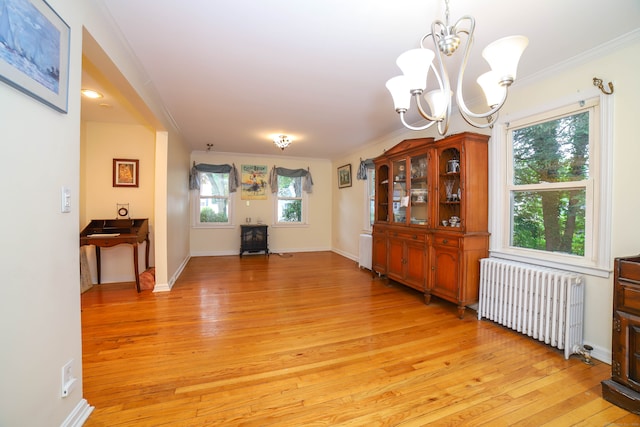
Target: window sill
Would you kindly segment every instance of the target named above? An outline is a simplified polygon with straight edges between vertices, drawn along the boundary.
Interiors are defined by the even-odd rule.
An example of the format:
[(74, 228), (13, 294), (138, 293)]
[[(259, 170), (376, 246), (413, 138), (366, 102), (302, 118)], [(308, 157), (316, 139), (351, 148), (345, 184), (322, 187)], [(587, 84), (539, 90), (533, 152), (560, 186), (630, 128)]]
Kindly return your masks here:
[(552, 268), (598, 277), (609, 278), (612, 272), (611, 268), (593, 265), (589, 265), (572, 262), (568, 259), (551, 259), (551, 257), (543, 258), (542, 256), (535, 254), (528, 255), (521, 254), (517, 254), (505, 251), (493, 250), (489, 252), (491, 257), (515, 261)]
[(271, 227), (276, 228), (308, 228), (310, 224), (304, 223), (275, 223), (277, 224), (272, 224)]
[(192, 225), (192, 228), (197, 229), (232, 229), (237, 227), (233, 224), (219, 224), (221, 225), (213, 224), (196, 224)]

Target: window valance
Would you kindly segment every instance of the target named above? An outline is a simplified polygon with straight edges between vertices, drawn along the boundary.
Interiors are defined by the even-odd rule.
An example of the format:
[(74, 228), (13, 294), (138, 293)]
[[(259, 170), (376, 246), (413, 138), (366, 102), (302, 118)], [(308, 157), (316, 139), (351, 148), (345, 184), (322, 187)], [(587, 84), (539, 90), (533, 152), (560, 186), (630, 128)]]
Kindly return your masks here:
[(360, 160), (360, 164), (358, 169), (357, 176), (356, 176), (358, 180), (366, 180), (367, 178), (367, 173), (368, 173), (367, 169), (374, 169), (375, 165), (374, 164), (373, 159), (369, 158), (371, 159)]
[(200, 184), (198, 172), (211, 173), (229, 173), (229, 192), (235, 192), (239, 184), (239, 179), (237, 170), (234, 163), (230, 165), (228, 164), (217, 165), (209, 164), (195, 164), (195, 161), (190, 173), (189, 188), (192, 190), (200, 190)]
[(308, 167), (305, 171), (305, 169), (290, 169), (279, 167), (274, 166), (270, 172), (269, 181), (270, 188), (272, 193), (276, 193), (278, 188), (277, 181), (277, 175), (288, 177), (303, 177), (303, 191), (310, 193), (312, 192), (313, 181)]

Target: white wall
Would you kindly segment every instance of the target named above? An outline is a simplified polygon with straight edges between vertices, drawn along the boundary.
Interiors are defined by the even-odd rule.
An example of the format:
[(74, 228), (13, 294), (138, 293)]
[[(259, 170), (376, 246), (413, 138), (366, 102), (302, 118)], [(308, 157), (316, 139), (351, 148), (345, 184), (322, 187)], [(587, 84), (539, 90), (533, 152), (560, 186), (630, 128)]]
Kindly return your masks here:
[(312, 193), (308, 195), (308, 225), (302, 227), (274, 226), (274, 198), (268, 190), (267, 200), (251, 200), (248, 207), (245, 200), (241, 200), (240, 189), (235, 195), (235, 214), (233, 219), (235, 227), (228, 229), (213, 229), (191, 228), (191, 256), (239, 254), (240, 238), (239, 225), (244, 223), (246, 218), (250, 217), (254, 223), (259, 219), (269, 226), (269, 248), (271, 252), (290, 252), (331, 250), (331, 189), (333, 184), (331, 165), (329, 160), (270, 156), (256, 156), (227, 153), (203, 152), (194, 152), (191, 159), (197, 163), (220, 164), (235, 164), (240, 176), (242, 165), (266, 165), (269, 172), (273, 166), (295, 169), (309, 167), (314, 184)]
[[(0, 290), (0, 426), (58, 426), (82, 401), (82, 383), (66, 398), (60, 397), (61, 368), (68, 360), (75, 359), (74, 375), (81, 379), (81, 354), (78, 234), (79, 210), (78, 202), (79, 190), (80, 90), (81, 46), (81, 8), (72, 0), (56, 0), (49, 2), (71, 27), (71, 64), (68, 114), (60, 113), (0, 82), (0, 128), (2, 132), (2, 155), (0, 159), (0, 178), (4, 200), (0, 216), (0, 223), (4, 224), (0, 249), (0, 270), (3, 276)], [(71, 191), (72, 213), (61, 213), (61, 186), (68, 186)]]
[[(190, 252), (190, 233), (189, 198), (188, 181), (190, 166), (189, 153), (182, 144), (177, 143), (178, 138), (169, 132), (168, 139), (165, 182), (164, 186), (166, 190), (163, 204), (166, 217), (166, 258), (167, 268), (166, 277), (162, 277), (162, 272), (156, 271), (156, 289), (166, 283), (168, 288), (172, 286), (188, 260)], [(159, 220), (160, 212), (156, 212), (156, 219)], [(156, 235), (160, 236), (159, 228)]]
[[(88, 29), (157, 118), (156, 129), (172, 129), (151, 86), (147, 85), (148, 77), (140, 70), (110, 23), (106, 21), (108, 15), (96, 1), (48, 0), (49, 4), (71, 27), (68, 114), (62, 114), (5, 84), (0, 82), (0, 123), (3, 151), (0, 161), (0, 176), (6, 209), (0, 210), (0, 222), (5, 225), (0, 250), (0, 269), (4, 278), (0, 293), (0, 426), (43, 426), (74, 425), (88, 415), (91, 406), (83, 399), (78, 231), (80, 220), (80, 101), (83, 25)], [(188, 233), (184, 226), (186, 215), (183, 209), (174, 209), (166, 217), (166, 229), (173, 229), (174, 223), (184, 231), (175, 234), (176, 240), (167, 251), (169, 259), (185, 259), (188, 255)], [(167, 179), (188, 173), (187, 153), (179, 137), (170, 130), (168, 134), (168, 151), (181, 161), (168, 160)], [(60, 397), (61, 367), (72, 358), (75, 362), (74, 375), (80, 380), (68, 398)], [(60, 213), (62, 185), (71, 189), (72, 213)], [(168, 184), (169, 202), (183, 194), (186, 199), (186, 190), (177, 190)]]
[[(615, 87), (614, 118), (613, 195), (611, 235), (613, 257), (626, 256), (640, 253), (640, 228), (633, 219), (640, 208), (640, 199), (635, 185), (640, 179), (640, 170), (637, 166), (637, 161), (640, 157), (640, 147), (637, 136), (637, 101), (640, 94), (640, 82), (637, 77), (637, 71), (640, 67), (640, 35), (634, 34), (625, 39), (624, 47), (612, 53), (605, 49), (572, 60), (527, 81), (518, 81), (511, 89), (508, 101), (501, 114), (511, 114), (539, 106), (581, 91), (591, 90), (593, 77), (602, 78), (605, 82), (613, 81)], [(586, 276), (585, 343), (594, 346), (593, 356), (609, 363), (611, 358), (612, 276), (605, 278)], [(357, 260), (358, 254), (358, 235), (363, 226), (362, 214), (349, 214), (364, 210), (364, 182), (355, 180), (352, 188), (338, 190), (334, 185), (333, 196), (333, 249)], [(432, 130), (421, 132), (401, 131), (397, 134), (372, 143), (360, 150), (333, 161), (333, 169), (347, 163), (358, 164), (360, 158), (375, 157), (404, 139), (432, 136), (441, 138)], [(473, 129), (458, 118), (452, 124), (449, 134), (454, 134), (466, 130), (482, 133), (489, 132)], [(490, 169), (502, 166), (489, 164)]]

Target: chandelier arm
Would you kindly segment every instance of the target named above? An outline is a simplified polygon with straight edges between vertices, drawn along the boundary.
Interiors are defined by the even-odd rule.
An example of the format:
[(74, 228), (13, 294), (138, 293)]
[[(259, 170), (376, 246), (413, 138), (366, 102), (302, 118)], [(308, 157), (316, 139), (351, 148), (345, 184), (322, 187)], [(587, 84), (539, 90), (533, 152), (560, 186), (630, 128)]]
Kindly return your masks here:
[(443, 54), (438, 45), (436, 26), (447, 28), (440, 20), (437, 20), (432, 23), (431, 37), (436, 55), (439, 71), (436, 68), (432, 63), (431, 67), (438, 81), (438, 86), (446, 98), (446, 111), (443, 118), (438, 121), (438, 130), (439, 134), (444, 136), (448, 131), (452, 108), (451, 86), (449, 77), (442, 56)]
[[(434, 116), (430, 116), (427, 112), (422, 106), (422, 103), (420, 99), (420, 94), (415, 94), (416, 104), (420, 113), (422, 117), (433, 122), (440, 122), (444, 120), (438, 118)], [(438, 86), (440, 90), (444, 92), (444, 85), (440, 76), (438, 72), (432, 62), (429, 67), (435, 76), (438, 81)], [(448, 109), (446, 118), (450, 115), (451, 111), (449, 111), (451, 106), (451, 101), (447, 105)]]
[(488, 111), (483, 113), (476, 113), (470, 110), (466, 105), (463, 100), (460, 91), (456, 95), (459, 108), (462, 115), (475, 118), (488, 118), (496, 114), (502, 107), (506, 101), (508, 93), (508, 88), (504, 86), (504, 92), (501, 101)]
[(421, 116), (425, 119), (429, 121), (435, 122), (436, 121), (441, 121), (441, 119), (429, 115), (425, 109), (423, 108), (421, 100), (420, 94), (414, 94), (414, 98), (416, 103), (416, 105)]
[(405, 111), (400, 110), (402, 111), (398, 111), (402, 124), (407, 128), (414, 131), (419, 131), (428, 129), (436, 123), (436, 121), (429, 121), (426, 125), (419, 127), (413, 126), (407, 123), (405, 119)]
[[(476, 113), (472, 111), (467, 107), (463, 97), (463, 91), (462, 84), (471, 49), (474, 41), (475, 23), (475, 19), (472, 17), (467, 15), (460, 18), (456, 23), (454, 27), (458, 33), (467, 33), (467, 42), (464, 50), (463, 59), (460, 67), (456, 89), (456, 100), (461, 114), (466, 121), (473, 126), (482, 128), (487, 126), (474, 124), (470, 118), (488, 118), (491, 122), (491, 117), (496, 114), (505, 103), (507, 95), (507, 87), (504, 85), (504, 92), (501, 101), (487, 112), (481, 113)], [(464, 20), (468, 20), (470, 23), (470, 27), (468, 31), (461, 30), (457, 30), (457, 28)]]
[(438, 85), (448, 99), (448, 106), (450, 108), (451, 100), (449, 95), (451, 92), (450, 80), (442, 57), (442, 53), (438, 47), (438, 42), (436, 38), (436, 25), (443, 25), (441, 21), (437, 20), (432, 23), (432, 29), (431, 38), (434, 45), (435, 55), (438, 64), (439, 74), (432, 62), (431, 67), (434, 72), (438, 81)]

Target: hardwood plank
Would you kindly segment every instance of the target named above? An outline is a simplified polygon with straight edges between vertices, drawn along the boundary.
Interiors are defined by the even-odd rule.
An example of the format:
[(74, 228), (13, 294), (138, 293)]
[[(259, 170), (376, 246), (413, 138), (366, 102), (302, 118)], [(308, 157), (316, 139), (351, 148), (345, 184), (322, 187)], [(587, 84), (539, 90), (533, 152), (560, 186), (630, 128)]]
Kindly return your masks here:
[(345, 426), (500, 425), (593, 425), (640, 422), (640, 418), (601, 399), (600, 381), (610, 376), (610, 366), (597, 362), (590, 367), (574, 357), (565, 362), (562, 352), (488, 321), (477, 321), (472, 310), (460, 321), (455, 305), (433, 297), (432, 304), (424, 306), (421, 293), (358, 269), (356, 263), (331, 252), (297, 253), (290, 256), (192, 257), (171, 292), (155, 294), (147, 290), (137, 294), (131, 283), (96, 286), (82, 294), (83, 362), (84, 397), (96, 407), (86, 426), (341, 425)]

